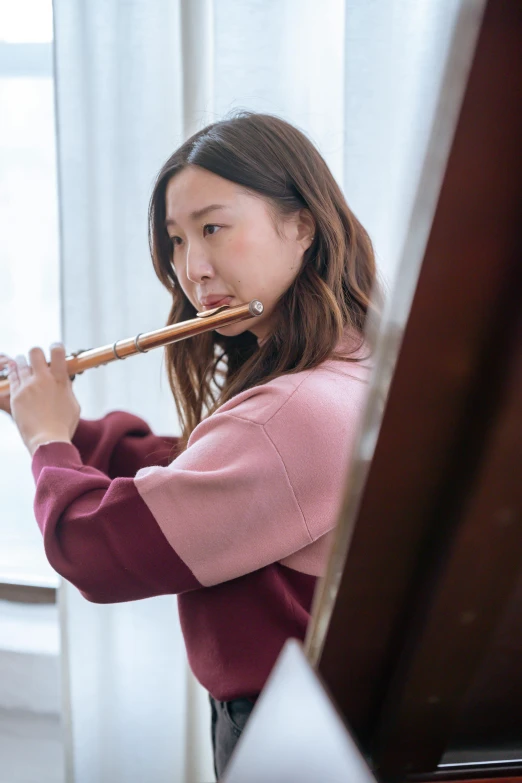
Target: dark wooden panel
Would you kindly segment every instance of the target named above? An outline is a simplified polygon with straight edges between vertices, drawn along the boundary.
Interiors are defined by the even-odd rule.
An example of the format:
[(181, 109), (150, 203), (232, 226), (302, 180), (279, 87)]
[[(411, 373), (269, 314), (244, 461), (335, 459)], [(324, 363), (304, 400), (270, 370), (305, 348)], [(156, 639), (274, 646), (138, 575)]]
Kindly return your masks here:
[[(474, 778), (470, 779), (463, 772), (463, 776), (459, 778), (440, 778), (440, 780), (444, 780), (444, 783), (460, 783), (464, 780), (468, 783), (522, 783), (522, 777), (508, 777), (502, 776), (492, 777)], [(490, 772), (487, 774), (491, 774), (491, 770)]]
[[(452, 739), (466, 697), (481, 662), (491, 648), (499, 619), (515, 590), (522, 567), (522, 288), (522, 263), (511, 290), (519, 292), (519, 308), (507, 311), (517, 315), (518, 324), (511, 324), (495, 354), (504, 360), (499, 368), (497, 357), (493, 364), (485, 356), (482, 379), (495, 374), (495, 385), (478, 380), (459, 454), (462, 465), (469, 464), (474, 477), (467, 482), (464, 497), (455, 486), (447, 510), (439, 507), (441, 526), (451, 531), (431, 563), (410, 630), (405, 639), (405, 647), (383, 705), (374, 750), (379, 766), (389, 774), (403, 774), (411, 769), (434, 769)], [(522, 649), (521, 645), (508, 673), (512, 687), (504, 696), (500, 721), (484, 739), (490, 744), (520, 739), (522, 731)], [(473, 731), (479, 718), (476, 707), (466, 716), (469, 741), (477, 741)], [(522, 624), (522, 603), (517, 617)], [(512, 352), (506, 361), (505, 352), (511, 347)]]
[[(362, 745), (373, 752), (383, 778), (402, 777), (408, 770), (434, 770), (444, 747), (450, 741), (461, 710), (516, 581), (522, 549), (521, 531), (522, 439), (520, 368), (522, 293), (522, 108), (522, 2), (490, 0), (487, 6), (414, 297), (335, 604), (325, 637), (318, 669)], [(506, 729), (516, 706), (507, 701)]]

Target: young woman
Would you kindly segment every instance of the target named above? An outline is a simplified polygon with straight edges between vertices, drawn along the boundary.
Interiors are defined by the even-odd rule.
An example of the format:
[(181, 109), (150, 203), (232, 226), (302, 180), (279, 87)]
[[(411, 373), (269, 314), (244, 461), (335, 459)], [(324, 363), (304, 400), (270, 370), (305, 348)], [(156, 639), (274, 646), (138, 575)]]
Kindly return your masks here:
[(168, 324), (191, 318), (201, 309), (259, 299), (265, 307), (263, 316), (207, 333), (166, 348), (169, 379), (182, 426), (180, 439), (155, 436), (139, 417), (116, 411), (98, 421), (80, 420), (80, 409), (67, 374), (63, 345), (52, 346), (50, 368), (40, 348), (33, 348), (26, 359), (2, 359), (9, 366), (10, 401), (4, 400), (31, 455), (36, 488), (35, 511), (50, 564), (89, 600), (106, 604), (177, 592), (181, 622), (191, 668), (210, 693), (216, 774), (221, 775), (252, 708), (287, 637), (304, 638), (317, 577), (323, 574), (351, 449), (364, 402), (368, 367), (363, 331), (375, 278), (374, 258), (369, 237), (349, 209), (324, 160), (301, 132), (276, 117), (246, 113), (202, 129), (175, 152), (160, 171), (150, 203), (150, 244), (155, 272), (173, 297)]

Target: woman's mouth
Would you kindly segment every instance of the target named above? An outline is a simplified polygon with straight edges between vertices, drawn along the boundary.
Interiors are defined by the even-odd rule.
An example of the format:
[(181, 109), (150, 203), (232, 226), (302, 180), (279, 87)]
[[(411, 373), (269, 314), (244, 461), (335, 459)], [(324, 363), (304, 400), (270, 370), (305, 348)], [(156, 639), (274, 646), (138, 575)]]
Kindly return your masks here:
[(221, 306), (230, 304), (233, 298), (232, 296), (228, 296), (222, 297), (212, 296), (214, 297), (207, 297), (201, 300), (202, 306), (202, 311), (212, 309)]

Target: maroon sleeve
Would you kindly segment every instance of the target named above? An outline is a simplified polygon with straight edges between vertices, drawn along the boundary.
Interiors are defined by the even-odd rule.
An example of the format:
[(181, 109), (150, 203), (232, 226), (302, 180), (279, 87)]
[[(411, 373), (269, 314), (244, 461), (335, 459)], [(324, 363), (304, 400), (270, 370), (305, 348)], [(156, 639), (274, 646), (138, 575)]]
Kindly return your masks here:
[(138, 417), (126, 412), (115, 411), (98, 420), (81, 419), (73, 438), (73, 442), (80, 454), (83, 464), (97, 468), (110, 478), (123, 477), (134, 477), (141, 468), (157, 465), (166, 467), (177, 455), (178, 438), (174, 437), (154, 435), (147, 424)]
[(76, 447), (69, 443), (53, 442), (39, 447), (33, 456), (32, 469), (36, 485), (34, 508), (37, 521), (43, 535), (47, 559), (56, 571), (79, 589), (88, 600), (98, 603), (121, 602), (196, 589), (202, 586), (168, 542), (149, 509), (137, 491), (133, 478), (121, 477), (112, 480), (96, 468), (84, 465)]

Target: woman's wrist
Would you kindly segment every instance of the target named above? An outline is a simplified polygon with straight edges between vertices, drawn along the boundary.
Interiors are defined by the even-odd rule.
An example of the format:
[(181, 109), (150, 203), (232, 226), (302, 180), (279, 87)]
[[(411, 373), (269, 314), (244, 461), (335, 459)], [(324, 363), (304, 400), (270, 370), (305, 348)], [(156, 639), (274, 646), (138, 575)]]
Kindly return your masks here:
[(71, 439), (68, 433), (60, 432), (49, 432), (47, 433), (42, 433), (31, 439), (27, 446), (31, 456), (32, 457), (37, 449), (42, 445), (46, 445), (50, 443), (59, 442), (72, 443)]

